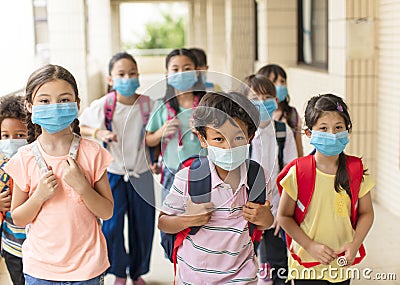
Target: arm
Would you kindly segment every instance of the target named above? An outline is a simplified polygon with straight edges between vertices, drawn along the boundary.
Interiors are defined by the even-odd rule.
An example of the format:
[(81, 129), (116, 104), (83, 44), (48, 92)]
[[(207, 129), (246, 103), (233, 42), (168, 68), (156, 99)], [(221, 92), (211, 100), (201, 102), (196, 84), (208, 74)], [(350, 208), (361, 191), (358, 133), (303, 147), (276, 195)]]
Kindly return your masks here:
[(279, 205), (277, 217), (277, 221), (292, 238), (310, 254), (310, 255), (323, 264), (327, 265), (336, 258), (336, 255), (332, 249), (325, 245), (316, 242), (309, 238), (300, 227), (293, 218), (295, 209), (296, 202), (283, 190)]
[(356, 227), (354, 237), (352, 242), (346, 245), (339, 250), (337, 254), (343, 253), (350, 266), (352, 264), (358, 251), (371, 227), (374, 219), (374, 212), (372, 204), (370, 192), (369, 192), (361, 198), (359, 200), (358, 214), (359, 216)]
[(81, 197), (85, 204), (88, 208), (95, 216), (105, 220), (109, 219), (113, 214), (113, 200), (110, 185), (109, 186), (106, 170), (101, 177), (94, 185), (94, 190), (90, 185), (76, 161), (69, 157), (67, 161), (63, 161), (62, 166), (64, 169), (64, 173), (62, 179), (78, 193)]
[(148, 146), (153, 147), (157, 146), (161, 141), (161, 140), (164, 136), (166, 138), (176, 133), (177, 132), (177, 128), (179, 128), (180, 123), (179, 119), (174, 118), (174, 119), (169, 120), (165, 121), (163, 125), (157, 130), (154, 132), (147, 131), (146, 134), (145, 138), (145, 142)]
[(177, 233), (187, 228), (194, 226), (202, 226), (208, 223), (211, 217), (213, 204), (209, 202), (210, 203), (195, 204), (189, 200), (187, 202), (187, 209), (183, 215), (169, 215), (161, 211), (158, 220), (158, 227), (161, 231), (172, 234)]
[(110, 130), (105, 130), (96, 128), (92, 128), (84, 125), (81, 125), (80, 128), (81, 135), (84, 136), (90, 137), (106, 142), (117, 141), (117, 136), (115, 133), (108, 131)]
[(21, 190), (18, 185), (14, 183), (11, 205), (11, 212), (13, 219), (15, 225), (23, 227), (32, 222), (36, 217), (40, 211), (42, 206), (44, 202), (51, 198), (56, 192), (58, 187), (55, 175), (54, 175), (52, 169), (42, 176), (40, 180), (37, 188), (30, 198), (28, 193)]
[(0, 211), (5, 211), (5, 212), (10, 210), (11, 200), (10, 190), (5, 190), (7, 191), (2, 190), (2, 192), (0, 194)]

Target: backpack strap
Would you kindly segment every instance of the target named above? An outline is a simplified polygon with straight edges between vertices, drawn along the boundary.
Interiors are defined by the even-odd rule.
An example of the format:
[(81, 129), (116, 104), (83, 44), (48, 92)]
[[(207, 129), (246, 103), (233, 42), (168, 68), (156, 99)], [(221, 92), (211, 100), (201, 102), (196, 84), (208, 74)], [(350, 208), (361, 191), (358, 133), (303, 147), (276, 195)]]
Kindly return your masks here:
[[(247, 183), (249, 188), (247, 189), (248, 195), (248, 200), (255, 203), (264, 204), (266, 200), (266, 182), (263, 170), (257, 162), (252, 160), (248, 160)], [(255, 224), (249, 222), (248, 225), (249, 230), (249, 234), (254, 245), (255, 251), (262, 237), (263, 231), (259, 230)]]
[(114, 91), (109, 92), (111, 93), (106, 94), (106, 98), (104, 106), (105, 121), (105, 125), (107, 130), (112, 131), (112, 122), (113, 116), (115, 109), (117, 99), (116, 92)]
[[(37, 140), (31, 144), (31, 148), (32, 152), (35, 157), (35, 160), (40, 170), (40, 174), (42, 175), (48, 171), (49, 169), (41, 153), (40, 152), (37, 144), (38, 144)], [(69, 151), (69, 156), (76, 160), (80, 142), (80, 136), (74, 133), (74, 135)]]
[(286, 124), (283, 122), (278, 121), (274, 120), (275, 130), (276, 139), (278, 146), (278, 156), (279, 170), (282, 170), (284, 165), (283, 154), (285, 145), (286, 137)]

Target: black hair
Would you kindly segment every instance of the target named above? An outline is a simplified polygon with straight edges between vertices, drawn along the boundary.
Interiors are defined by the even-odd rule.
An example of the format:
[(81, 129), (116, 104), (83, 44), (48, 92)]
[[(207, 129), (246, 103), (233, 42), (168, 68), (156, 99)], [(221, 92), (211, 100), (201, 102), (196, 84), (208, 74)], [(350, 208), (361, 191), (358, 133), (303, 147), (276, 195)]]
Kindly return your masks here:
[(197, 131), (206, 139), (206, 127), (210, 125), (218, 128), (228, 120), (233, 124), (235, 124), (233, 119), (236, 118), (244, 122), (248, 128), (248, 136), (250, 137), (254, 135), (260, 122), (259, 113), (257, 109), (246, 96), (240, 93), (236, 92), (222, 93), (224, 92), (208, 92), (201, 100), (198, 107), (193, 111), (193, 124)]
[(11, 94), (0, 98), (0, 128), (4, 119), (10, 118), (19, 120), (25, 123), (26, 119), (26, 110), (24, 106), (24, 100), (23, 96), (20, 96), (15, 94)]
[[(280, 118), (278, 119), (281, 120), (285, 117), (288, 124), (291, 128), (295, 130), (297, 127), (298, 117), (297, 119), (297, 114), (294, 108), (289, 105), (290, 100), (290, 96), (288, 94), (284, 101), (278, 103), (281, 110), (282, 110), (282, 114)], [(280, 76), (286, 80), (287, 80), (287, 75), (284, 69), (280, 66), (276, 64), (269, 64), (260, 68), (257, 72), (258, 74), (262, 74), (268, 78), (272, 75), (273, 75), (272, 82), (275, 83), (275, 82), (278, 78), (278, 76)]]
[[(48, 64), (38, 69), (31, 74), (29, 78), (26, 86), (25, 95), (25, 100), (29, 103), (33, 104), (33, 98), (39, 88), (46, 83), (53, 81), (58, 79), (63, 80), (69, 83), (74, 91), (75, 95), (76, 103), (80, 100), (76, 81), (72, 74), (68, 70), (61, 66), (57, 65)], [(33, 142), (42, 132), (40, 125), (34, 124), (32, 123), (31, 118), (32, 114), (27, 111), (26, 121), (27, 119), (28, 135), (28, 143)], [(80, 130), (78, 117), (71, 123), (72, 131), (80, 136)]]
[(197, 59), (198, 63), (198, 66), (207, 66), (207, 58), (206, 54), (204, 50), (199, 48), (190, 48), (189, 51), (190, 51), (194, 54)]
[[(113, 55), (109, 62), (108, 68), (108, 72), (110, 76), (115, 63), (120, 60), (123, 59), (127, 59), (133, 62), (137, 68), (137, 63), (133, 56), (130, 54), (126, 52), (120, 52)], [(107, 92), (111, 92), (113, 89), (113, 87), (109, 85), (108, 86)]]
[[(348, 110), (348, 108), (343, 99), (338, 96), (331, 94), (323, 94), (321, 95), (315, 96), (310, 99), (307, 104), (305, 112), (305, 123), (308, 130), (312, 130), (312, 127), (316, 124), (318, 120), (325, 112), (332, 111), (337, 112), (344, 120), (346, 128), (350, 133), (352, 129), (352, 124), (350, 116)], [(346, 161), (346, 157), (343, 151), (339, 155), (337, 172), (336, 173), (334, 185), (336, 193), (344, 189), (351, 198), (350, 186), (347, 172)]]
[(251, 92), (251, 88), (255, 93), (260, 94), (267, 94), (276, 97), (276, 89), (272, 81), (270, 80), (265, 76), (261, 74), (253, 74), (245, 78), (244, 83), (246, 83), (244, 94), (248, 96), (249, 92)]
[[(198, 63), (197, 59), (193, 53), (190, 50), (183, 48), (179, 49), (172, 50), (167, 56), (165, 65), (167, 71), (168, 70), (168, 66), (171, 59), (176, 56), (185, 56), (189, 58), (193, 62), (195, 69), (198, 67)], [(174, 109), (175, 115), (179, 113), (179, 104), (175, 95), (175, 90), (172, 86), (168, 84), (168, 80), (166, 81), (167, 86), (165, 95), (163, 99), (164, 103), (169, 102), (170, 106)], [(205, 92), (205, 87), (201, 76), (199, 72), (197, 83), (196, 81), (193, 87), (193, 95), (199, 97), (199, 100), (204, 96)]]

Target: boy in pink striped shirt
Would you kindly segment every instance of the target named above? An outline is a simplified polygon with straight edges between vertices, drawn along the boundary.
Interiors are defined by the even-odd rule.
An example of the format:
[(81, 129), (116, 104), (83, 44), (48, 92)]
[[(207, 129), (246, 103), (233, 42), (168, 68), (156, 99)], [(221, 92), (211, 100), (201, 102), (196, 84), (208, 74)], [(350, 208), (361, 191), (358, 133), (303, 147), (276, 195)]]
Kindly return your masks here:
[(163, 205), (158, 222), (158, 228), (164, 232), (173, 234), (193, 226), (202, 226), (196, 234), (187, 236), (177, 251), (177, 257), (179, 268), (177, 279), (179, 284), (257, 284), (258, 263), (249, 233), (248, 222), (255, 224), (259, 230), (267, 229), (273, 222), (269, 201), (262, 204), (248, 202), (247, 165), (246, 161), (249, 157), (249, 144), (255, 133), (259, 122), (258, 109), (242, 94), (232, 92), (227, 94), (221, 93), (209, 93), (203, 97), (193, 115), (195, 129), (202, 147), (207, 148), (211, 177), (211, 201), (207, 203), (195, 204), (191, 201), (188, 191), (188, 167), (177, 172), (172, 188)]

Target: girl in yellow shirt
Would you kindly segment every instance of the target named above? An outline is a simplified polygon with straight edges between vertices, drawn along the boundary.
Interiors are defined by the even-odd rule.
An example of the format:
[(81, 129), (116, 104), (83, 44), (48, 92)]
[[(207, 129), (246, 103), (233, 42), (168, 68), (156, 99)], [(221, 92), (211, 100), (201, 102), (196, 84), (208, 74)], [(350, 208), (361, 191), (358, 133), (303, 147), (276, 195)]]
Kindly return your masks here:
[(346, 156), (343, 151), (348, 142), (348, 134), (351, 129), (352, 125), (347, 106), (340, 97), (330, 94), (326, 94), (313, 97), (308, 102), (305, 113), (306, 135), (311, 138), (310, 143), (316, 147), (315, 158), (316, 169), (309, 169), (316, 172), (314, 192), (304, 218), (300, 224), (296, 223), (294, 216), (298, 195), (298, 188), (296, 176), (296, 166), (292, 167), (280, 183), (283, 189), (278, 212), (278, 220), (289, 236), (294, 239), (290, 249), (304, 262), (316, 262), (320, 264), (307, 269), (290, 255), (288, 263), (289, 265), (288, 280), (294, 279), (294, 285), (301, 285), (314, 284), (318, 285), (339, 284), (350, 284), (350, 277), (345, 271), (346, 267), (341, 267), (338, 256), (342, 255), (346, 264), (351, 265), (372, 224), (374, 216), (370, 192), (374, 185), (369, 176), (364, 175), (358, 196), (358, 221), (354, 230), (350, 221), (351, 211), (351, 197), (349, 181), (351, 181), (346, 166)]

